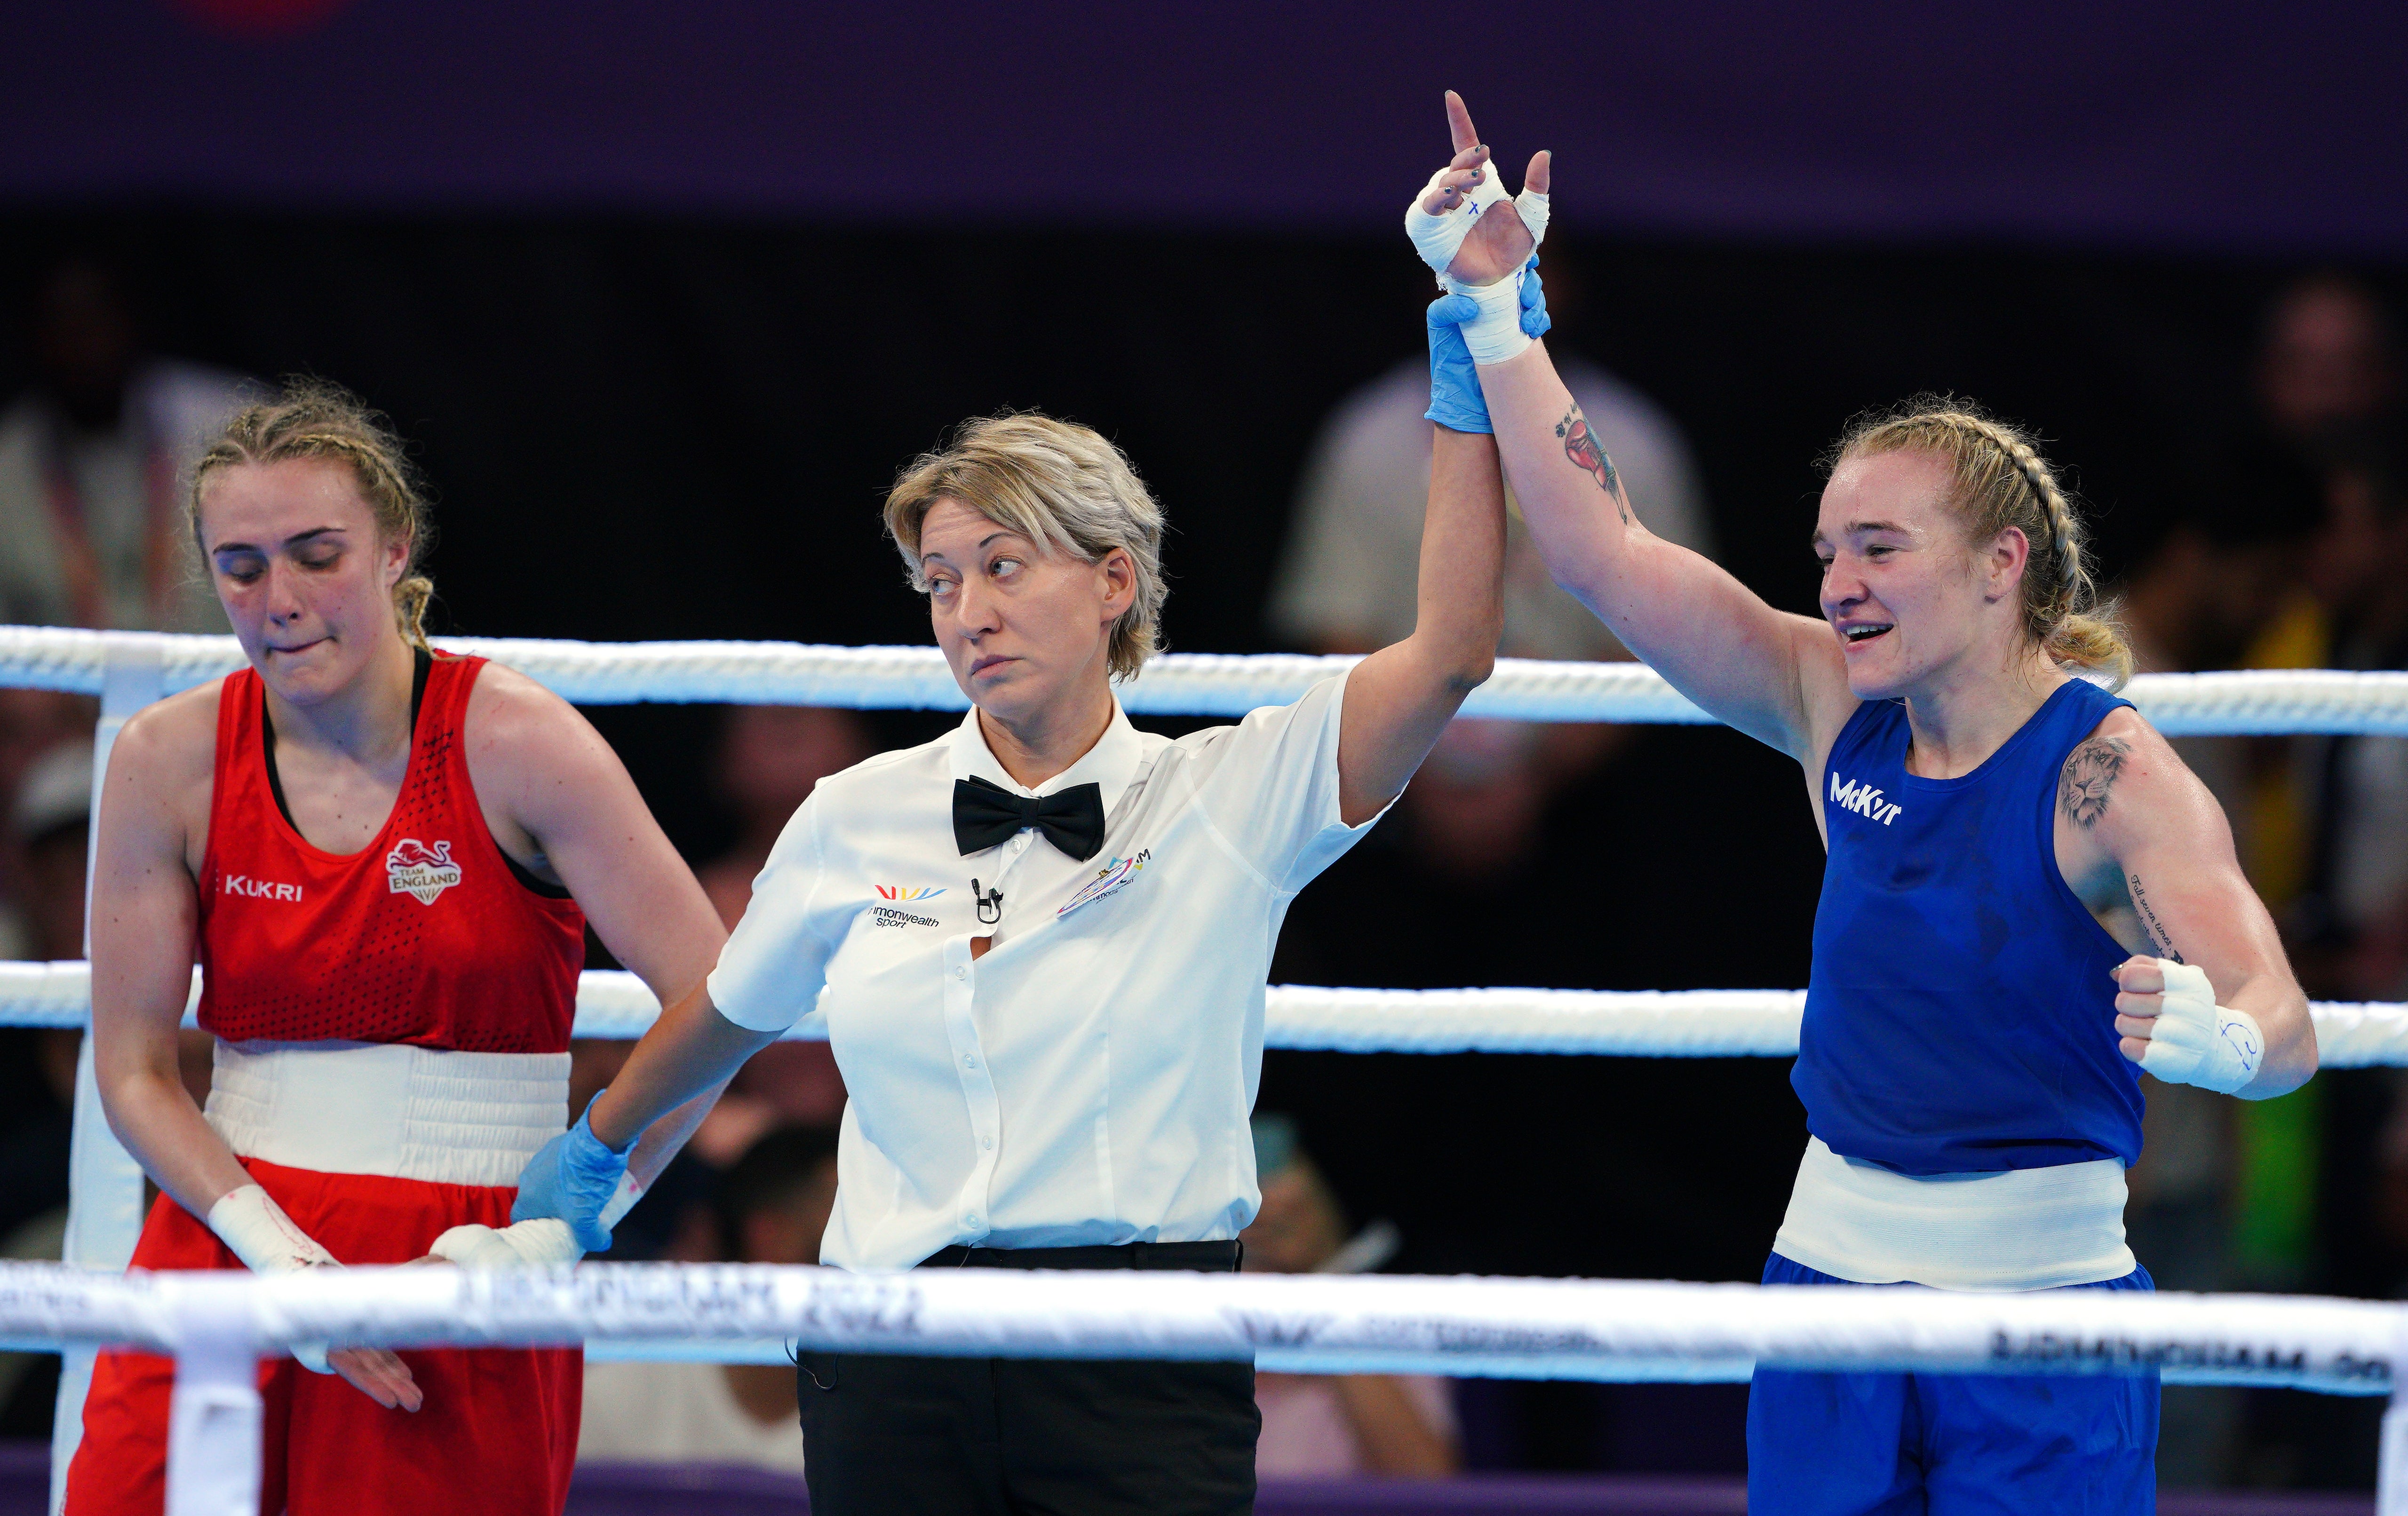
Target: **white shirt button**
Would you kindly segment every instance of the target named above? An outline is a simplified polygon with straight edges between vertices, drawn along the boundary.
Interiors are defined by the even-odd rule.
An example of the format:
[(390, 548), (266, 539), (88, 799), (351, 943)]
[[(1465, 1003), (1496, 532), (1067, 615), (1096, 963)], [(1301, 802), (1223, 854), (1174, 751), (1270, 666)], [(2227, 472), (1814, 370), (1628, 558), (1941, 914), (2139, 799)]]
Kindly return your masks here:
[(992, 1138), (982, 1139), (982, 1145), (983, 1149), (992, 1151), (993, 1144)]
[(965, 1215), (964, 1220), (965, 1224), (974, 1228), (979, 1225), (976, 1214)]
[(1029, 845), (1030, 840), (1029, 834), (1024, 831), (1015, 835), (1012, 844), (1012, 847), (1015, 852), (1024, 851)]
[(966, 980), (968, 974), (968, 966), (957, 966), (954, 971), (954, 977), (958, 980)]
[(966, 1068), (976, 1068), (976, 1061), (974, 1055), (966, 1055), (964, 1061)]

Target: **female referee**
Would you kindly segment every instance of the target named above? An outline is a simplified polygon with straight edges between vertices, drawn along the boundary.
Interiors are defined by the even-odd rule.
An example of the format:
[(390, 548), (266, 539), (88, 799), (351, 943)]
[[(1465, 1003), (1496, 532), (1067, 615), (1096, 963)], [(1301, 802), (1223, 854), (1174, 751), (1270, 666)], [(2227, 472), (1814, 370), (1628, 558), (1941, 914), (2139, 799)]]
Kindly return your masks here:
[[(432, 585), (412, 570), (427, 539), (424, 506), (394, 440), (353, 398), (329, 385), (301, 384), (238, 415), (197, 465), (187, 502), (190, 528), (251, 667), (154, 705), (127, 724), (111, 755), (100, 816), (92, 926), (96, 1070), (109, 1123), (162, 1189), (132, 1261), (136, 1268), (288, 1268), (411, 1262), (434, 1253), (466, 1264), (574, 1260), (566, 1227), (508, 1227), (513, 1180), (528, 1156), (566, 1126), (568, 1040), (586, 923), (665, 999), (698, 984), (724, 938), (715, 915), (608, 746), (574, 710), (524, 677), (479, 658), (431, 654), (419, 625)], [(263, 1365), (266, 1422), (262, 1509), (302, 1516), (466, 1509), (552, 1516), (563, 1508), (577, 1437), (582, 1375), (575, 1350), (334, 1350)], [(137, 1353), (100, 1354), (65, 1491), (71, 1516), (154, 1516), (161, 1510), (172, 1360)], [(196, 949), (204, 975), (199, 1022), (220, 1039), (206, 1114), (179, 1082), (176, 1039)], [(636, 1171), (649, 1177), (708, 1107), (698, 1101), (649, 1137)]]
[[(1777, 613), (1713, 563), (1646, 532), (1543, 350), (1487, 315), (1465, 326), (1508, 472), (1551, 571), (1653, 667), (1710, 714), (1799, 760), (1828, 850), (1795, 1085), (1813, 1135), (1763, 1278), (1768, 1284), (1913, 1283), (1956, 1290), (2150, 1289), (2123, 1238), (2124, 1170), (2140, 1149), (2140, 1071), (2257, 1100), (2293, 1090), (2314, 1073), (2316, 1052), (2307, 1010), (2267, 914), (2243, 879), (2219, 807), (2135, 709), (2078, 672), (2124, 673), (2129, 655), (2093, 606), (2082, 521), (2026, 435), (1951, 400), (1919, 400), (1854, 425), (1832, 453), (1813, 543), (1823, 569), (1820, 621)], [(1783, 1512), (2140, 1512), (2154, 1509), (2155, 1379), (1763, 1372), (1756, 1375), (1749, 1413), (1750, 1509)], [(1425, 258), (1476, 281), (1513, 268), (1527, 239), (1512, 217), (1472, 217), (1491, 173), (1460, 99), (1448, 95), (1456, 156), (1407, 212)], [(1512, 295), (1474, 289), (1484, 309), (1511, 310)]]
[[(1154, 652), (1163, 595), (1161, 511), (1116, 447), (1088, 428), (1024, 413), (974, 421), (901, 474), (884, 515), (971, 713), (944, 739), (877, 758), (822, 782), (787, 826), (708, 986), (672, 1005), (579, 1124), (528, 1165), (517, 1214), (567, 1217), (590, 1249), (608, 1245), (594, 1218), (635, 1134), (803, 1017), (823, 1018), (850, 1094), (840, 1133), (838, 1194), (822, 1261), (856, 1271), (937, 1266), (1231, 1270), (1258, 1199), (1248, 1119), (1259, 1076), (1266, 975), (1279, 927), (1293, 895), (1356, 841), (1401, 789), (1463, 700), (1490, 671), (1500, 629), (1504, 496), (1490, 437), (1438, 427), (1414, 632), (1285, 705), (1174, 741), (1135, 729), (1111, 692)], [(1256, 1418), (1250, 1364), (1226, 1363), (1014, 1361), (803, 1353), (799, 1387), (812, 1509), (823, 1516), (882, 1512), (1230, 1513), (1252, 1509)]]

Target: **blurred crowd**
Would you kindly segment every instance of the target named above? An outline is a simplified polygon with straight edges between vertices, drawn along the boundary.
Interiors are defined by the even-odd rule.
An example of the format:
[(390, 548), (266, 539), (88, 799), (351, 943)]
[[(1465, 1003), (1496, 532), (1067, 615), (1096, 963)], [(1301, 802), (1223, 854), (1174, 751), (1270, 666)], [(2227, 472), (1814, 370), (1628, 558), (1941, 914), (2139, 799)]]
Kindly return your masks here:
[[(2265, 311), (2245, 426), (2178, 469), (2179, 498), (2127, 556), (2122, 610), (2143, 670), (2408, 669), (2408, 527), (2400, 344), (2391, 311), (2347, 276), (2316, 273), (2284, 288)], [(244, 379), (149, 352), (134, 305), (104, 267), (69, 260), (40, 281), (23, 327), (33, 382), (0, 412), (0, 622), (193, 631), (224, 628), (183, 541), (177, 470), (241, 399)], [(2408, 1292), (2408, 1094), (2396, 1071), (2330, 1071), (2286, 1099), (2249, 1105), (2150, 1081), (2146, 1152), (2132, 1175), (2132, 1246), (2163, 1288), (2311, 1290), (2393, 1299)], [(1282, 974), (1300, 981), (1431, 987), (1544, 980), (1505, 882), (1533, 868), (1563, 797), (1612, 766), (1630, 733), (1612, 727), (1459, 720), (1450, 729), (1378, 841), (1384, 888), (1459, 929), (1443, 932), (1344, 931), (1342, 917), (1283, 946)], [(2408, 1000), (2408, 738), (2256, 737), (2182, 740), (2183, 755), (2225, 803), (2246, 870), (2283, 926), (2304, 985), (2320, 1000)], [(1282, 644), (1331, 653), (1368, 651), (1409, 630), (1428, 458), (1426, 371), (1417, 359), (1367, 384), (1328, 416), (1299, 484), (1268, 615)], [(813, 1262), (833, 1199), (843, 1084), (824, 1044), (781, 1043), (755, 1058), (622, 1230), (618, 1259)], [(74, 698), (0, 688), (0, 957), (79, 959), (91, 794), (93, 704)], [(782, 1365), (599, 1364), (590, 1365), (581, 1457), (800, 1465), (793, 1373)], [(1467, 1390), (1434, 1379), (1260, 1376), (1265, 1476), (1443, 1475), (1479, 1459), (1467, 1436)], [(817, 781), (876, 751), (876, 730), (853, 712), (765, 707), (724, 710), (705, 782), (732, 825), (733, 842), (695, 866), (711, 899), (732, 925), (780, 829)], [(76, 1034), (0, 1028), (0, 1257), (57, 1257), (63, 1222)], [(2168, 1393), (2162, 1468), (2172, 1483), (2289, 1483), (2333, 1452), (2347, 1422), (2280, 1395), (2194, 1389)], [(1307, 1149), (1314, 1133), (1274, 1111), (1254, 1126), (1265, 1205), (1245, 1237), (1246, 1267), (1295, 1273), (1377, 1270), (1398, 1251), (1396, 1227), (1355, 1218)], [(1556, 360), (1653, 530), (1713, 556), (1715, 527), (1687, 440), (1663, 408), (1574, 351)], [(1601, 626), (1550, 582), (1516, 519), (1512, 537), (1504, 654), (1563, 660), (1627, 657)], [(0, 1436), (47, 1436), (51, 1371), (37, 1357), (0, 1354)], [(579, 1043), (571, 1098), (580, 1105), (615, 1072), (625, 1044)], [(1560, 316), (1583, 296), (1568, 260), (1549, 286)], [(208, 1079), (205, 1044), (188, 1061), (197, 1093)]]

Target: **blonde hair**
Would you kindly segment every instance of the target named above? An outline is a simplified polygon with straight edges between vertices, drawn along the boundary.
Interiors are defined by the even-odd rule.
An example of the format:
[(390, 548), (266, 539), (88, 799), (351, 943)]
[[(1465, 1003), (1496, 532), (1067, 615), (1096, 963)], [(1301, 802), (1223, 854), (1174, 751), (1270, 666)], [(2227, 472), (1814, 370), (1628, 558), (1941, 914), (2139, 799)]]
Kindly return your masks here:
[(1165, 515), (1123, 453), (1094, 429), (1033, 412), (1008, 412), (965, 422), (940, 449), (920, 455), (899, 473), (882, 509), (886, 530), (899, 548), (915, 591), (927, 588), (919, 562), (920, 535), (926, 515), (939, 500), (950, 499), (1039, 544), (1094, 565), (1115, 547), (1125, 551), (1134, 564), (1135, 593), (1131, 605), (1111, 628), (1107, 659), (1113, 679), (1132, 678), (1159, 646), (1159, 617), (1168, 591), (1159, 562)]
[(2088, 562), (2086, 526), (2028, 434), (1952, 397), (1926, 395), (1856, 419), (1824, 460), (1826, 477), (1849, 458), (1911, 451), (1933, 455), (1950, 465), (1954, 484), (1952, 503), (1964, 517), (1971, 541), (1985, 541), (2010, 527), (2021, 531), (2030, 546), (2020, 591), (2025, 633), (2057, 663), (2104, 671), (2118, 689), (2132, 673), (2132, 654), (2110, 605), (2101, 604)]
[(201, 504), (208, 481), (220, 470), (243, 464), (265, 465), (306, 457), (338, 461), (349, 468), (383, 539), (408, 541), (409, 552), (404, 573), (393, 590), (397, 625), (407, 639), (418, 648), (428, 648), (423, 622), (435, 585), (419, 569), (432, 537), (426, 498), (400, 441), (381, 416), (343, 387), (319, 379), (296, 378), (286, 381), (277, 397), (240, 410), (194, 466), (185, 501), (186, 521), (206, 570), (208, 555), (199, 526)]

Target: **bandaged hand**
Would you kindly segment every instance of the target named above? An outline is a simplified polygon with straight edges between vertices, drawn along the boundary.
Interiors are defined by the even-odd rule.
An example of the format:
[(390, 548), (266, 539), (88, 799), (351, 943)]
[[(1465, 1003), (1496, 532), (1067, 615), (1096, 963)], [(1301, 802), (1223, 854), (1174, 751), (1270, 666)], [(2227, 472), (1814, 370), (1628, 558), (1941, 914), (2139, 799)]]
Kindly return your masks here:
[(2192, 964), (2138, 956), (2114, 971), (2121, 990), (2115, 1000), (2117, 1031), (2124, 1039), (2124, 1053), (2161, 1080), (2234, 1094), (2252, 1082), (2262, 1062), (2266, 1042), (2258, 1022), (2249, 1013), (2220, 1006), (2205, 973)]
[(1531, 159), (1521, 195), (1512, 198), (1514, 216), (1490, 213), (1508, 199), (1484, 145), (1480, 144), (1460, 97), (1449, 91), (1446, 107), (1456, 152), (1448, 166), (1437, 172), (1406, 209), (1406, 230), (1444, 290), (1478, 301), (1479, 314), (1460, 324), (1470, 354), (1477, 364), (1498, 364), (1521, 353), (1530, 341), (1521, 325), (1521, 274), (1544, 235), (1549, 213), (1550, 155), (1542, 151)]
[[(205, 1220), (212, 1232), (252, 1271), (265, 1274), (293, 1273), (308, 1268), (342, 1266), (327, 1249), (303, 1231), (260, 1185), (251, 1183), (229, 1191), (212, 1206)], [(295, 1344), (291, 1350), (295, 1360), (313, 1373), (340, 1376), (388, 1408), (419, 1409), (423, 1398), (407, 1366), (394, 1353), (382, 1349), (329, 1350), (324, 1344)]]
[[(429, 1257), (448, 1261), (472, 1272), (541, 1268), (575, 1263), (584, 1255), (568, 1222), (555, 1217), (538, 1217), (498, 1229), (480, 1224), (455, 1226), (439, 1234), (430, 1248)], [(599, 1216), (604, 1230), (611, 1230), (641, 1196), (641, 1188), (624, 1171), (618, 1187)]]
[(552, 1217), (566, 1223), (575, 1245), (584, 1252), (607, 1251), (611, 1244), (610, 1230), (641, 1193), (627, 1173), (627, 1153), (611, 1149), (593, 1133), (589, 1123), (592, 1103), (568, 1131), (552, 1140), (528, 1161), (520, 1177), (510, 1220), (517, 1224)]
[(437, 1237), (429, 1251), (431, 1257), (443, 1259), (471, 1271), (495, 1271), (546, 1267), (576, 1263), (583, 1254), (566, 1222), (553, 1218), (540, 1218), (497, 1229), (477, 1223), (452, 1227)]

